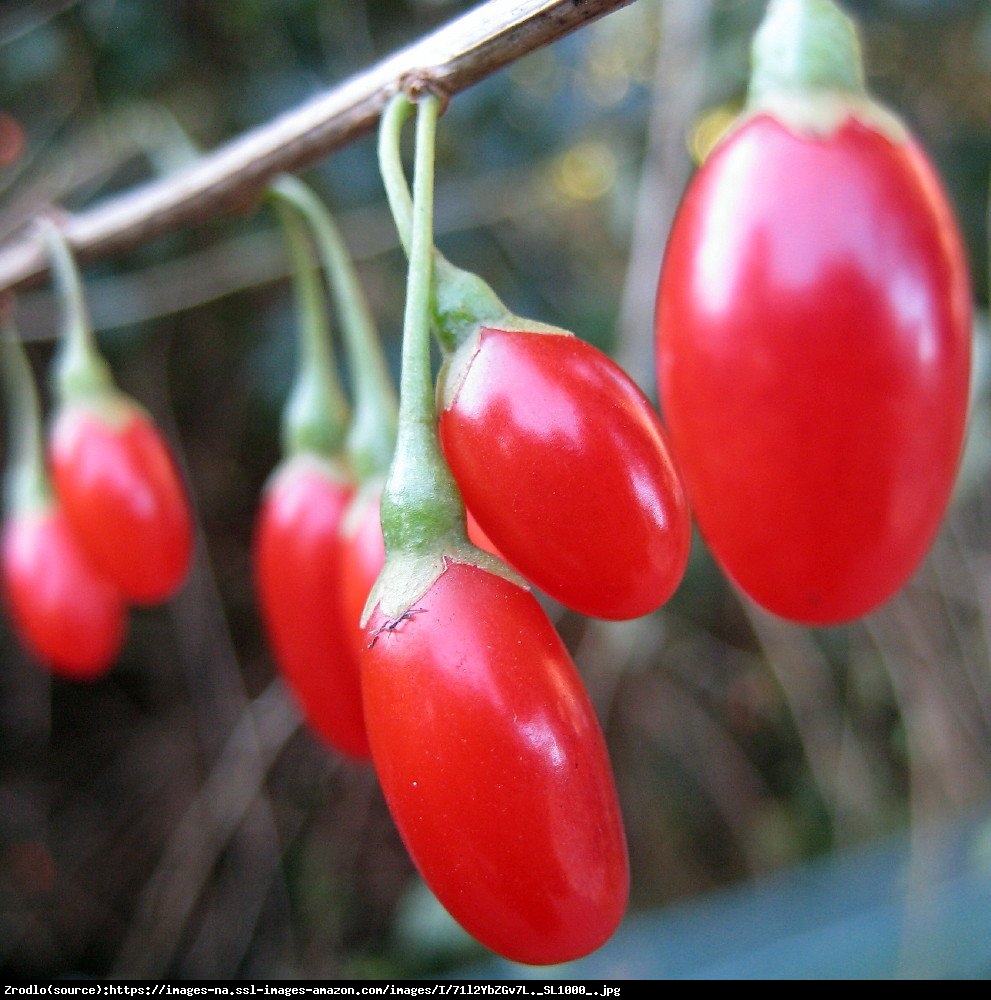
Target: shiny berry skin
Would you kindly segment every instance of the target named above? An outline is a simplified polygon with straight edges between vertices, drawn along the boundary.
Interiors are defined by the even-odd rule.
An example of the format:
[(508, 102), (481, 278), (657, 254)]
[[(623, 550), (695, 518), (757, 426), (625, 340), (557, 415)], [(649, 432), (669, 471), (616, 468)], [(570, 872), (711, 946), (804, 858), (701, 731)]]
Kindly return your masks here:
[(153, 422), (141, 408), (122, 396), (92, 404), (84, 402), (69, 402), (58, 409), (49, 434), (49, 453), (53, 485), (67, 519), (89, 560), (120, 589), (129, 602), (153, 605), (172, 596), (182, 584), (190, 566), (193, 543), (192, 518), (187, 495), (170, 450)]
[(727, 574), (755, 601), (781, 617), (812, 625), (834, 624), (867, 614), (893, 595), (911, 577), (933, 540), (948, 502), (959, 462), (967, 410), (972, 313), (967, 268), (957, 228), (938, 179), (919, 146), (909, 138), (897, 139), (851, 115), (826, 134), (804, 133), (762, 113), (745, 121), (717, 147), (689, 185), (671, 234), (659, 284), (656, 320), (659, 381), (663, 408), (701, 532)]
[(276, 663), (302, 709), (307, 722), (329, 746), (358, 760), (371, 757), (363, 719), (358, 664), (340, 607), (341, 520), (353, 493), (353, 483), (330, 463), (313, 455), (301, 454), (284, 461), (266, 484), (256, 525), (253, 549), (255, 575), (260, 608)]
[(606, 619), (630, 619), (654, 611), (672, 595), (684, 574), (690, 547), (690, 521), (684, 491), (659, 417), (639, 388), (611, 359), (587, 343), (567, 334), (526, 332), (483, 327), (476, 339), (461, 347), (443, 378), (439, 432), (444, 453), (469, 509), (507, 562), (551, 597), (579, 613)]
[(126, 631), (127, 609), (115, 587), (97, 572), (83, 556), (61, 511), (53, 505), (11, 515), (4, 523), (2, 533), (2, 569), (4, 593), (16, 631), (32, 655), (59, 675), (76, 680), (93, 680), (106, 675), (120, 651)]
[(381, 500), (381, 489), (372, 487), (358, 494), (345, 519), (341, 534), (340, 578), (339, 578), (341, 615), (347, 632), (349, 648), (354, 658), (358, 660), (367, 641), (360, 622), (370, 592), (385, 562), (385, 547), (380, 520)]
[(532, 594), (500, 576), (473, 565), (455, 562), (398, 618), (385, 617), (377, 605), (366, 626), (362, 671), (366, 722), (380, 784), (406, 847), (428, 885), (461, 925), (485, 945), (513, 961), (549, 965), (577, 958), (599, 947), (615, 931), (627, 904), (629, 876), (625, 836), (604, 740), (593, 709), (568, 652)]

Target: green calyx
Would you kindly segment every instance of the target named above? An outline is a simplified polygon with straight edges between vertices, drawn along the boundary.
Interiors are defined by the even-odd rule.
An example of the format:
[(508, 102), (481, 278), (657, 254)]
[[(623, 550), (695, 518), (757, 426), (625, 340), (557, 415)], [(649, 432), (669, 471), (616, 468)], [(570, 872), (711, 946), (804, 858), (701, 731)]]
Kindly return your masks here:
[(894, 143), (905, 142), (908, 134), (903, 124), (895, 115), (872, 99), (866, 90), (860, 42), (855, 24), (830, 0), (770, 0), (764, 19), (754, 38), (752, 49), (752, 68), (746, 109), (738, 125), (759, 114), (769, 114), (798, 134), (813, 137), (828, 137), (851, 116), (885, 135)]
[(298, 315), (298, 356), (295, 380), (282, 413), (282, 447), (285, 455), (313, 453), (330, 458), (342, 452), (347, 424), (348, 408), (338, 377), (331, 343), (325, 298), (305, 219), (291, 196), (277, 183), (270, 188), (269, 195), (275, 205), (286, 240), (292, 265), (292, 275)]
[(770, 0), (764, 19), (754, 38), (752, 49), (752, 69), (748, 98), (749, 107), (761, 106), (779, 94), (802, 95), (825, 91), (864, 96), (865, 90), (861, 48), (855, 24), (830, 0)]
[(475, 334), (479, 327), (516, 328), (526, 324), (509, 311), (488, 284), (478, 275), (455, 266), (435, 250), (433, 291), (431, 303), (432, 324), (439, 343), (448, 352), (455, 350)]
[(334, 393), (329, 391), (327, 382), (316, 369), (305, 364), (297, 374), (282, 413), (281, 428), (282, 451), (286, 455), (295, 455), (303, 453), (313, 453), (329, 458), (337, 455), (342, 451), (345, 421), (334, 413)]
[(437, 434), (436, 413), (430, 351), (431, 297), (435, 259), (433, 249), (433, 189), (435, 136), (440, 109), (438, 98), (428, 94), (418, 102), (414, 184), (409, 233), (409, 265), (404, 323), (397, 446), (382, 495), (381, 516), (387, 561), (366, 605), (366, 614), (378, 604), (386, 615), (396, 617), (412, 607), (453, 560), (483, 566), (519, 582), (506, 566), (474, 547), (467, 538), (465, 509), (459, 490), (444, 459)]
[(3, 484), (4, 511), (8, 515), (43, 509), (52, 502), (52, 493), (45, 466), (42, 424), (37, 390), (31, 368), (22, 343), (9, 315), (3, 314), (0, 340), (1, 364), (6, 413), (8, 448)]
[(387, 554), (402, 552), (420, 554), (457, 542), (466, 537), (464, 504), (437, 443), (433, 418), (423, 421), (401, 423), (396, 453), (384, 488), (382, 502), (382, 525)]
[(109, 366), (98, 350), (88, 312), (81, 276), (70, 247), (62, 231), (50, 219), (42, 219), (39, 224), (49, 257), (55, 290), (61, 302), (62, 316), (61, 345), (54, 364), (54, 383), (60, 401), (64, 403), (107, 399), (118, 395)]

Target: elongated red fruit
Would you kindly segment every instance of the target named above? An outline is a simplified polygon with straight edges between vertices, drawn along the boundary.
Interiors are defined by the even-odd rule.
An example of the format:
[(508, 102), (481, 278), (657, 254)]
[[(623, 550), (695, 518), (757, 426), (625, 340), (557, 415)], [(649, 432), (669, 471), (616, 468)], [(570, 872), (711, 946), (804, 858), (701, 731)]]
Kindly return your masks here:
[(353, 493), (353, 481), (336, 471), (332, 463), (311, 454), (302, 453), (284, 461), (266, 484), (256, 525), (254, 543), (255, 576), (259, 593), (259, 604), (276, 663), (298, 701), (310, 726), (333, 748), (359, 760), (371, 757), (362, 712), (358, 662), (340, 605), (341, 520)]
[(75, 680), (92, 680), (107, 674), (119, 652), (126, 632), (126, 608), (117, 590), (86, 561), (76, 544), (71, 530), (58, 507), (50, 505), (14, 513), (5, 520), (2, 533), (2, 572), (5, 597), (18, 634), (32, 654), (56, 673)]
[(454, 356), (443, 376), (439, 431), (444, 453), (468, 507), (504, 559), (547, 594), (578, 612), (606, 619), (627, 619), (650, 613), (670, 598), (685, 572), (690, 546), (690, 519), (684, 491), (659, 416), (633, 381), (606, 355), (572, 335), (484, 328)]
[(193, 542), (192, 520), (187, 494), (169, 448), (147, 413), (127, 397), (115, 395), (93, 402), (68, 402), (59, 408), (49, 433), (49, 454), (53, 484), (67, 520), (90, 561), (117, 586), (127, 599), (137, 604), (153, 604), (171, 597), (183, 582), (190, 566)]
[[(700, 530), (726, 573), (756, 602), (782, 617), (812, 625), (834, 624), (868, 614), (900, 590), (921, 563), (940, 526), (957, 474), (967, 417), (971, 347), (971, 295), (962, 239), (932, 164), (904, 127), (857, 89), (854, 68), (838, 84), (792, 87), (779, 95), (777, 74), (756, 91), (757, 101), (700, 167), (684, 197), (670, 237), (659, 283), (656, 320), (658, 375), (664, 409)], [(859, 58), (855, 35), (830, 3), (773, 3), (755, 51), (781, 73), (800, 64), (791, 49), (846, 37), (850, 65)], [(830, 26), (816, 31), (812, 16), (825, 18)]]
[(627, 903), (629, 876), (625, 836), (605, 743), (593, 709), (569, 654), (532, 593), (476, 565), (453, 563), (398, 620), (375, 608), (366, 626), (362, 667), (365, 713), (377, 773), (400, 834), (423, 877), (450, 913), (482, 943), (512, 960), (533, 964), (560, 963), (589, 953), (610, 937), (621, 919)]

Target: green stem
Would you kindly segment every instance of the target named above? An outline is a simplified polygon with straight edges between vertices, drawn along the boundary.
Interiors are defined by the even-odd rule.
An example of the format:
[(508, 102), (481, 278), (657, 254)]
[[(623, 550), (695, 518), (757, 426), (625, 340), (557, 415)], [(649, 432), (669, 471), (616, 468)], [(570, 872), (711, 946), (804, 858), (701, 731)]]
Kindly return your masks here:
[[(430, 304), (434, 332), (443, 350), (451, 352), (471, 337), (481, 325), (514, 325), (518, 322), (487, 283), (475, 274), (452, 265), (440, 252), (434, 249), (432, 286), (430, 292)], [(401, 140), (402, 128), (414, 106), (404, 93), (399, 93), (388, 103), (381, 120), (378, 143), (379, 163), (387, 198), (400, 240), (408, 257), (411, 252), (411, 234), (413, 223), (413, 204), (402, 163)]]
[(413, 206), (412, 199), (406, 179), (401, 152), (401, 137), (403, 126), (413, 111), (414, 105), (404, 93), (399, 92), (388, 103), (382, 114), (378, 136), (378, 155), (380, 171), (390, 210), (404, 251), (408, 257), (410, 252)]
[(830, 0), (771, 0), (762, 23), (754, 38), (752, 50), (752, 70), (748, 100), (749, 107), (759, 107), (774, 96), (784, 94), (807, 94), (817, 91), (844, 92), (864, 97), (865, 89), (861, 50), (855, 24)]
[(51, 264), (51, 271), (57, 295), (61, 301), (62, 315), (61, 345), (55, 365), (55, 383), (58, 394), (63, 401), (96, 396), (104, 396), (116, 392), (109, 366), (99, 352), (93, 332), (80, 273), (65, 236), (55, 223), (48, 219), (39, 221)]
[(8, 450), (3, 485), (4, 510), (9, 515), (42, 508), (51, 502), (51, 491), (45, 467), (43, 433), (38, 394), (33, 374), (21, 341), (11, 319), (5, 313), (2, 318), (2, 336), (0, 342), (2, 353), (2, 375), (6, 405), (8, 433)]
[(396, 451), (382, 499), (382, 524), (387, 556), (436, 552), (448, 540), (465, 541), (464, 504), (441, 452), (437, 435), (435, 402), (430, 353), (430, 302), (433, 256), (433, 185), (435, 136), (440, 107), (438, 98), (428, 94), (418, 102), (413, 205), (406, 304), (404, 316), (398, 435)]
[(354, 404), (353, 413), (347, 436), (347, 448), (355, 473), (363, 481), (386, 473), (395, 447), (397, 400), (373, 318), (342, 236), (330, 212), (321, 200), (306, 184), (294, 177), (284, 176), (274, 181), (273, 188), (306, 218), (334, 296), (352, 371)]
[(330, 338), (326, 302), (305, 220), (292, 198), (288, 197), (278, 185), (273, 185), (270, 192), (278, 214), (290, 256), (298, 326), (298, 356), (295, 380), (282, 415), (282, 445), (284, 454), (314, 453), (329, 457), (338, 456), (343, 446), (348, 413), (348, 407), (337, 376), (336, 365)]

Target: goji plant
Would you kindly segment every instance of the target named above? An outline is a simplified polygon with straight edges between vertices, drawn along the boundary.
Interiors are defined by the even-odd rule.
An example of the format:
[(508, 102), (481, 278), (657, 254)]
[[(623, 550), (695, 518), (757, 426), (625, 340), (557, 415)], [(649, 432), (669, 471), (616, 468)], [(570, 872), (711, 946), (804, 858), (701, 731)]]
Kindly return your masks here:
[(273, 184), (270, 194), (279, 211), (293, 261), (299, 328), (297, 374), (282, 416), (282, 459), (265, 484), (253, 538), (254, 571), (260, 608), (275, 661), (311, 727), (330, 746), (359, 760), (370, 756), (364, 725), (357, 663), (339, 606), (342, 519), (357, 486), (343, 450), (348, 408), (336, 374), (321, 283), (317, 275), (307, 222), (310, 193), (297, 179), (285, 177)]
[(62, 341), (55, 372), (57, 402), (47, 439), (54, 488), (65, 516), (88, 559), (118, 588), (129, 602), (154, 605), (173, 595), (185, 580), (191, 561), (193, 548), (192, 514), (186, 490), (169, 446), (145, 409), (115, 385), (108, 365), (99, 354), (91, 330), (80, 277), (70, 251), (56, 224), (45, 220), (43, 229), (64, 311)]
[(440, 450), (435, 421), (434, 388), (430, 367), (429, 296), (431, 287), (433, 146), (439, 100), (425, 95), (418, 114), (414, 206), (404, 331), (398, 444), (382, 499), (382, 523), (387, 559), (367, 606), (362, 671), (365, 716), (376, 770), (393, 818), (420, 873), (452, 915), (481, 942), (511, 959), (536, 964), (563, 962), (594, 950), (612, 934), (625, 910), (629, 880), (624, 831), (604, 741), (592, 706), (570, 656), (537, 601), (508, 566), (468, 542), (464, 504)]
[(45, 465), (39, 406), (30, 366), (11, 322), (5, 317), (1, 346), (8, 429), (8, 448), (4, 481), (4, 507), (0, 559), (4, 596), (18, 635), (33, 656), (56, 673), (75, 680), (91, 680), (102, 676), (112, 667), (126, 634), (127, 609), (118, 590), (90, 563), (80, 549), (63, 510), (54, 498)]
[(297, 198), (297, 204), (305, 212), (331, 287), (344, 341), (353, 390), (353, 413), (345, 436), (345, 452), (356, 487), (339, 525), (339, 558), (335, 569), (338, 600), (335, 616), (341, 622), (352, 661), (357, 664), (363, 643), (359, 623), (364, 604), (385, 560), (379, 510), (380, 496), (395, 445), (397, 400), (372, 314), (340, 232), (326, 208), (310, 191), (306, 198)]
[[(440, 439), (445, 455), (470, 511), (500, 554), (529, 580), (564, 605), (587, 615), (609, 619), (633, 618), (655, 610), (673, 594), (685, 571), (690, 545), (689, 514), (681, 480), (659, 417), (641, 390), (610, 357), (567, 331), (512, 315), (482, 278), (453, 266), (437, 252), (434, 262), (432, 301), (434, 329), (446, 353), (438, 385)], [(380, 160), (390, 203), (401, 234), (409, 232), (409, 195), (402, 172), (399, 132), (411, 105), (399, 94), (386, 110), (380, 135)]]

